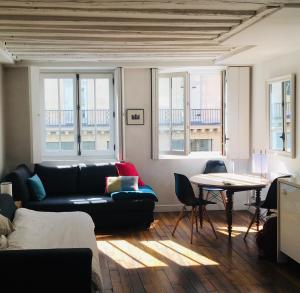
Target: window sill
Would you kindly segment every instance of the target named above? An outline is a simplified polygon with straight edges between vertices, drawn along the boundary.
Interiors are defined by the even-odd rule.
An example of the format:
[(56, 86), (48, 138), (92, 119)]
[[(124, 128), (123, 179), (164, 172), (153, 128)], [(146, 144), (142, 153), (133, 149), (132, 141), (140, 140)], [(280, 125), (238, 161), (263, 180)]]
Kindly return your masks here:
[(70, 158), (62, 158), (52, 157), (54, 158), (49, 157), (45, 157), (42, 159), (42, 163), (44, 164), (55, 165), (69, 165), (88, 164), (93, 164), (112, 163), (117, 162), (117, 159), (112, 157), (113, 158), (98, 158), (94, 157)]
[(226, 159), (226, 157), (217, 152), (195, 152), (188, 155), (189, 156), (181, 155), (169, 155), (167, 154), (158, 156), (160, 157), (158, 158), (164, 160), (167, 159), (171, 160), (176, 159)]

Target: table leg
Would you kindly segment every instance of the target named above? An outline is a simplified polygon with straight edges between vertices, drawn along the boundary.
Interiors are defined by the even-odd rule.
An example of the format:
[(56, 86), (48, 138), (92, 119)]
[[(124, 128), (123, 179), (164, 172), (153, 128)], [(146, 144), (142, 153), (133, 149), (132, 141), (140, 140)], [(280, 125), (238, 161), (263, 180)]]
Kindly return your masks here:
[(234, 192), (230, 190), (227, 190), (226, 195), (226, 214), (227, 218), (228, 232), (229, 240), (231, 239), (232, 227), (232, 218), (233, 200), (233, 196)]
[[(200, 205), (199, 208), (199, 215), (200, 223), (200, 227), (203, 228), (203, 206)], [(203, 199), (203, 189), (200, 185), (199, 188), (199, 199)]]
[(256, 189), (256, 210), (257, 208), (256, 215), (256, 223), (257, 231), (259, 231), (260, 217), (260, 212), (261, 196), (261, 189)]

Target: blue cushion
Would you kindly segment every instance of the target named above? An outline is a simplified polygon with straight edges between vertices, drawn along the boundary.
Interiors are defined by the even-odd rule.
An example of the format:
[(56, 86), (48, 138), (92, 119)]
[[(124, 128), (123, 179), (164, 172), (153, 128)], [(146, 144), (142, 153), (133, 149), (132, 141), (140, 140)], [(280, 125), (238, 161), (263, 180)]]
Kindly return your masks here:
[(31, 191), (32, 199), (41, 201), (42, 200), (46, 197), (46, 193), (42, 182), (38, 176), (38, 175), (31, 176), (33, 177), (27, 179), (30, 191)]
[(146, 186), (139, 186), (139, 190), (135, 191), (126, 191), (114, 192), (110, 194), (114, 201), (115, 200), (136, 199), (140, 199), (147, 198), (152, 199), (157, 202), (158, 200), (156, 194), (150, 186), (144, 185)]

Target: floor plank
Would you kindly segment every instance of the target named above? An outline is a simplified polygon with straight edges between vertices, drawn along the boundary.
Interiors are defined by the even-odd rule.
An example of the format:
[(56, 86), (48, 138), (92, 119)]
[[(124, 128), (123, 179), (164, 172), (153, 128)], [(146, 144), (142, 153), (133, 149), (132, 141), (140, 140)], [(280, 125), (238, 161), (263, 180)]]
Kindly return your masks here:
[(174, 237), (171, 235), (178, 213), (155, 213), (155, 220), (149, 230), (143, 231), (116, 231), (106, 234), (97, 233), (97, 239), (99, 248), (104, 245), (104, 249), (100, 249), (100, 263), (104, 286), (104, 292), (143, 293), (176, 292), (180, 293), (187, 292), (193, 293), (212, 292), (300, 292), (300, 266), (294, 263), (281, 265), (259, 258), (255, 242), (256, 231), (251, 229), (246, 242), (242, 239), (250, 219), (250, 214), (246, 211), (234, 212), (233, 239), (229, 242), (226, 233), (225, 211), (209, 211), (217, 232), (218, 238), (217, 240), (206, 222), (199, 232), (194, 231), (194, 242), (190, 245), (190, 224), (187, 217), (179, 224)]

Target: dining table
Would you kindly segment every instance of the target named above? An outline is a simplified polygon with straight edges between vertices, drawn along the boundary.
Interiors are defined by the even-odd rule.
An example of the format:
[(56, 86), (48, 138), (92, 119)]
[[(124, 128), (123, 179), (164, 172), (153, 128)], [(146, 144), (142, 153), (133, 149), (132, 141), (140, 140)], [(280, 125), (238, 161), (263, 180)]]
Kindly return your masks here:
[[(260, 217), (260, 211), (259, 209), (261, 201), (261, 190), (267, 186), (269, 182), (265, 177), (249, 174), (223, 173), (211, 173), (207, 174), (198, 174), (191, 177), (190, 180), (191, 183), (197, 185), (199, 189), (199, 198), (203, 200), (203, 188), (210, 188), (219, 189), (226, 192), (226, 212), (228, 235), (228, 239), (231, 240), (232, 228), (232, 220), (233, 204), (234, 194), (237, 192), (253, 190), (255, 191), (255, 205), (258, 210), (257, 212), (256, 223), (257, 229), (259, 229)], [(202, 226), (203, 220), (203, 210), (199, 209), (200, 226)]]

